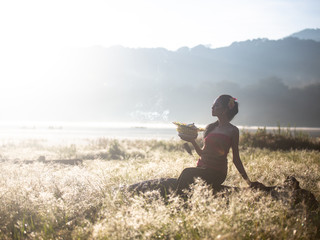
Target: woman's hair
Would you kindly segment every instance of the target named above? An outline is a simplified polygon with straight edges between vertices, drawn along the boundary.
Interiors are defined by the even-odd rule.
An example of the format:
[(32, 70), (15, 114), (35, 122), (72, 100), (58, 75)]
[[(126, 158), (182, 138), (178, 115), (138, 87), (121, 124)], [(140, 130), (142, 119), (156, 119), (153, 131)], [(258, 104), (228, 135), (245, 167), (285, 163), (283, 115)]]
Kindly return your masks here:
[(228, 110), (226, 114), (227, 114), (228, 120), (231, 121), (238, 112), (238, 102), (236, 102), (236, 99), (229, 95), (220, 95), (217, 100), (221, 100), (220, 101), (222, 105), (222, 106)]
[[(238, 112), (238, 102), (236, 102), (236, 99), (229, 95), (227, 95), (223, 94), (225, 95), (221, 95), (216, 99), (220, 101), (221, 101), (222, 106), (228, 110), (226, 114), (227, 114), (228, 120), (231, 121)], [(214, 128), (218, 126), (219, 123), (218, 120), (217, 121), (208, 125), (207, 126), (204, 132), (204, 137), (206, 137)]]

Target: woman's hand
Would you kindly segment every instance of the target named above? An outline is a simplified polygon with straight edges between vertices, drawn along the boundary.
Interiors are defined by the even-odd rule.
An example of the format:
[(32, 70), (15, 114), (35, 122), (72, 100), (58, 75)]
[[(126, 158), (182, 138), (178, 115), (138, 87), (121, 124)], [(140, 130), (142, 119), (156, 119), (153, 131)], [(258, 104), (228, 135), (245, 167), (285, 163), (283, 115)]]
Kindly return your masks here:
[(194, 136), (187, 135), (183, 134), (178, 134), (179, 137), (183, 140), (188, 142), (192, 142), (190, 143), (194, 142), (198, 135)]
[(183, 140), (191, 143), (199, 156), (200, 156), (201, 158), (202, 150), (199, 146), (196, 141), (196, 139), (198, 135), (198, 134), (191, 136), (193, 135), (180, 134), (179, 132), (178, 136)]

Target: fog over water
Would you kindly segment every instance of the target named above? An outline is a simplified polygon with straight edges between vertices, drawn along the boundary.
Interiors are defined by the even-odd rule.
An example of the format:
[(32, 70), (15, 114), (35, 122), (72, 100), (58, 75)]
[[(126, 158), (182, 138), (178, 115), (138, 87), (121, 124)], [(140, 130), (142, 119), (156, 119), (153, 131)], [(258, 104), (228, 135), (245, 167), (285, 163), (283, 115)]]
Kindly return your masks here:
[[(165, 140), (179, 140), (175, 125), (171, 123), (137, 123), (139, 122), (133, 123), (90, 122), (31, 122), (23, 123), (4, 123), (0, 124), (0, 143), (17, 143), (22, 141), (37, 140), (42, 141), (50, 145), (53, 144), (77, 144), (100, 138), (121, 139), (142, 139), (146, 140), (150, 139)], [(292, 132), (296, 131), (306, 133), (313, 137), (320, 137), (320, 128), (289, 128)], [(246, 131), (255, 132), (260, 126), (237, 126), (242, 131)], [(277, 131), (279, 127), (266, 127), (267, 131)], [(205, 125), (197, 124), (195, 125), (199, 127), (205, 127)], [(200, 133), (198, 137), (202, 137), (202, 133)], [(288, 128), (283, 127), (283, 131)]]

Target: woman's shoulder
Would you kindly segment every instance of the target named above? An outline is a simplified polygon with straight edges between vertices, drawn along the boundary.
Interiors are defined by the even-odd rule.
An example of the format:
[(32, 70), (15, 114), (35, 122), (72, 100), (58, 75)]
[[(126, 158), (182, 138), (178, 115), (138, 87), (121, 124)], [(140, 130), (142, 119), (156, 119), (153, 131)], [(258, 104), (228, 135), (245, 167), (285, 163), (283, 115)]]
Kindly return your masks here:
[(232, 137), (238, 137), (239, 135), (239, 131), (238, 127), (230, 123), (230, 129)]
[(210, 132), (214, 130), (214, 129), (218, 124), (218, 122), (214, 122), (209, 124), (205, 127), (204, 136), (205, 138)]
[(210, 124), (206, 125), (205, 129), (208, 129), (213, 127), (218, 124), (216, 123), (218, 122), (211, 122), (213, 123), (208, 123)]
[(238, 127), (230, 123), (230, 127), (232, 128), (232, 132), (233, 131), (239, 132), (239, 131)]

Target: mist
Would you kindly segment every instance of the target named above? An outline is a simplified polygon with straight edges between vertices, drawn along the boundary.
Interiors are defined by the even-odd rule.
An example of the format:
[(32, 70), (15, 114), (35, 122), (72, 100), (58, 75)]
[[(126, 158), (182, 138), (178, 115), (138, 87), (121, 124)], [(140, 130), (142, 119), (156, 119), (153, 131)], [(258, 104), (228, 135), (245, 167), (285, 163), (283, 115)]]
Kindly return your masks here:
[[(52, 121), (157, 122), (165, 122), (178, 121), (204, 124), (214, 121), (211, 115), (211, 107), (215, 98), (222, 94), (230, 94), (238, 99), (240, 106), (239, 114), (234, 119), (234, 124), (243, 125), (273, 126), (278, 124), (302, 127), (319, 127), (320, 119), (320, 42), (310, 39), (300, 39), (296, 37), (289, 37), (278, 40), (258, 39), (234, 43), (227, 47), (213, 49), (202, 44), (193, 48), (183, 47), (173, 52), (163, 48), (127, 48), (120, 46), (106, 48), (97, 46), (89, 48), (65, 48), (59, 51), (47, 51), (34, 58), (31, 62), (26, 58), (21, 60), (15, 71), (6, 70), (2, 77), (1, 88), (0, 121)], [(22, 69), (21, 66), (30, 66)]]

